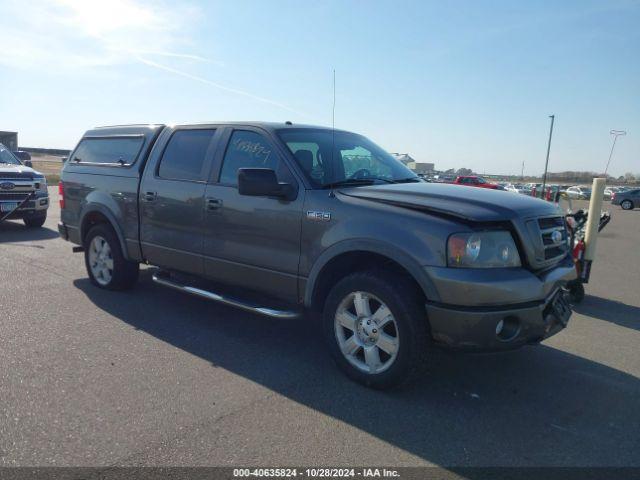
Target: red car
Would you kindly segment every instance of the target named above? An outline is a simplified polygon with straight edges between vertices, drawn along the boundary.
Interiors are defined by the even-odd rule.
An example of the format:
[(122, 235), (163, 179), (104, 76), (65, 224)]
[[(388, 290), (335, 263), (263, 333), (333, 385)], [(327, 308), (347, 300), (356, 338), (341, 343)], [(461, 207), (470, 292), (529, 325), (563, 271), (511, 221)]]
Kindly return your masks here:
[(453, 183), (461, 185), (493, 189), (501, 189), (499, 185), (492, 183), (487, 182), (486, 180), (481, 177), (475, 176), (457, 176)]

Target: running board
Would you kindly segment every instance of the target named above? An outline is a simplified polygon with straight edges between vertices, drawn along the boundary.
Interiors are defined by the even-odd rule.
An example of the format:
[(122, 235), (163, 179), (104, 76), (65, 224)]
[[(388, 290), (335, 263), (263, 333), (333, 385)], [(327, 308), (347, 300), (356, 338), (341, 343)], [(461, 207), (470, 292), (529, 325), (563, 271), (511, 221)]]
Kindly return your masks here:
[(225, 296), (194, 287), (180, 284), (171, 280), (161, 273), (155, 273), (151, 276), (153, 281), (161, 285), (210, 300), (214, 301), (245, 310), (270, 317), (284, 319), (291, 319), (299, 317), (299, 312), (291, 311), (278, 310), (245, 302), (238, 299)]

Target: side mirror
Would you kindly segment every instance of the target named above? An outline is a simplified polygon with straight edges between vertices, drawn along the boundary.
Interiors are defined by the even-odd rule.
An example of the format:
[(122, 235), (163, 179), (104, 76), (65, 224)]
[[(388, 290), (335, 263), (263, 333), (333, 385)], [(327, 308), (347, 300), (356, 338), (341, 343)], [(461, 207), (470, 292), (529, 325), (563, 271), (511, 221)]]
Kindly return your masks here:
[(274, 169), (256, 168), (242, 168), (238, 170), (238, 190), (241, 195), (276, 197), (288, 200), (293, 200), (296, 195), (295, 189), (291, 184), (278, 182)]
[(24, 160), (23, 163), (26, 167), (32, 168), (33, 164), (32, 166), (32, 161), (30, 160)]

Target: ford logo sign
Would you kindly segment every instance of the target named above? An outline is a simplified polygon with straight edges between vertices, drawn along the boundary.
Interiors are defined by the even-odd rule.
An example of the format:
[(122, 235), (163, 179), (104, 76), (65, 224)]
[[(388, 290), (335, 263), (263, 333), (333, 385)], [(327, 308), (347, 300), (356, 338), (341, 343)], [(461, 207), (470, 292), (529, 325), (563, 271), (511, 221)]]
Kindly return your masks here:
[(558, 230), (557, 230), (553, 232), (551, 236), (551, 239), (554, 244), (560, 243), (562, 240), (562, 233)]
[(5, 190), (11, 190), (15, 188), (15, 184), (11, 182), (2, 182), (4, 183), (0, 183), (0, 189)]

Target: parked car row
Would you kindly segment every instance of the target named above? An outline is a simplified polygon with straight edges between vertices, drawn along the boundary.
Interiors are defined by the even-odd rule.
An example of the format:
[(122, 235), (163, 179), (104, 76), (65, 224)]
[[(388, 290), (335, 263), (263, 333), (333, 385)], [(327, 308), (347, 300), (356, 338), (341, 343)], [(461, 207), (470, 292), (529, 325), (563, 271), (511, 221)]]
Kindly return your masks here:
[[(425, 174), (417, 174), (423, 181), (431, 183), (449, 183), (459, 185), (506, 191), (531, 196), (541, 197), (542, 183), (528, 183), (490, 182), (480, 176), (429, 176)], [(615, 205), (619, 205), (624, 209), (640, 208), (640, 189), (634, 189), (623, 186), (609, 186), (604, 191), (603, 200), (609, 200)], [(544, 189), (547, 193), (547, 187), (551, 188), (551, 195), (558, 193), (566, 198), (573, 200), (591, 200), (592, 190), (590, 186), (547, 184)]]
[[(640, 198), (637, 197), (640, 193), (640, 188), (636, 189), (623, 186), (612, 186), (605, 189), (603, 197), (604, 200), (609, 200), (615, 205), (619, 205), (624, 209), (640, 208)], [(590, 200), (592, 193), (591, 187), (585, 186), (580, 186), (558, 185), (547, 185), (567, 198), (574, 200)], [(534, 189), (539, 193), (543, 184), (533, 183), (522, 184), (512, 183), (502, 184), (507, 191), (532, 196)]]

